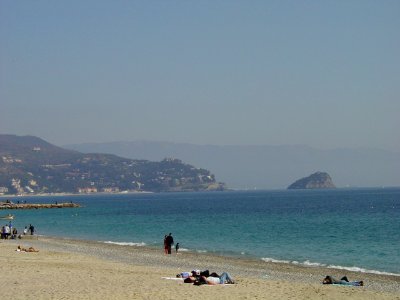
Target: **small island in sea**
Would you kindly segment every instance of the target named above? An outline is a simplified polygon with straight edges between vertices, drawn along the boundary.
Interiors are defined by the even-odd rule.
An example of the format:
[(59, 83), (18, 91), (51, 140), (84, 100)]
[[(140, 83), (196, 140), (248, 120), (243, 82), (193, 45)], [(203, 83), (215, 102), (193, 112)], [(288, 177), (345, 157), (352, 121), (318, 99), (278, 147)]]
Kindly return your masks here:
[(316, 172), (307, 177), (302, 178), (289, 185), (287, 189), (329, 189), (336, 188), (329, 174), (325, 172)]

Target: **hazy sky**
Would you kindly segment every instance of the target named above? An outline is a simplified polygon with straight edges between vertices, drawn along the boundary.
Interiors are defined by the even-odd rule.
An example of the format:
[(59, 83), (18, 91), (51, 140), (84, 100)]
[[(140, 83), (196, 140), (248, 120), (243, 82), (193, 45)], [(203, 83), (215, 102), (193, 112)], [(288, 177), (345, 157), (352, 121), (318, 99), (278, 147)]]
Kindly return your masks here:
[(71, 143), (145, 139), (202, 144), (304, 144), (321, 148), (352, 147), (376, 147), (400, 152), (400, 1), (320, 1), (232, 1), (166, 1), (71, 1), (14, 1), (2, 0), (0, 4), (0, 133), (38, 136), (58, 145)]

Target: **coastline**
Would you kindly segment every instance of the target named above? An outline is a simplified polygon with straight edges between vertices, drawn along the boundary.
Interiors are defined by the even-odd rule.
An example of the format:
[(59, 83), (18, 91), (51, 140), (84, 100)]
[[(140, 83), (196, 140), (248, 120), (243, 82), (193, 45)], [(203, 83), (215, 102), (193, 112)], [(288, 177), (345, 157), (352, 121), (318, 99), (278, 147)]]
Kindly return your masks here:
[(123, 191), (121, 192), (107, 192), (85, 193), (51, 193), (45, 194), (47, 193), (33, 194), (4, 194), (0, 195), (0, 199), (3, 198), (19, 198), (40, 197), (73, 197), (77, 196), (104, 195), (116, 195), (137, 194), (152, 194), (155, 192), (147, 191)]
[[(244, 258), (229, 257), (206, 253), (182, 252), (178, 254), (164, 255), (162, 249), (156, 249), (144, 246), (126, 246), (93, 241), (37, 236), (37, 239), (8, 240), (0, 240), (0, 272), (7, 275), (4, 283), (10, 286), (15, 286), (19, 289), (6, 289), (1, 295), (21, 299), (45, 298), (96, 299), (100, 290), (103, 298), (122, 299), (151, 299), (155, 297), (170, 299), (193, 297), (232, 299), (254, 298), (273, 299), (284, 299), (292, 297), (299, 299), (341, 299), (400, 299), (400, 276), (395, 276), (365, 273), (322, 267), (309, 267)], [(194, 269), (209, 270), (216, 273), (229, 272), (238, 283), (232, 286), (209, 287), (203, 286), (197, 287), (190, 284), (181, 284), (175, 280), (166, 280), (161, 277), (174, 277), (178, 273)], [(365, 287), (326, 286), (320, 283), (327, 274), (336, 277), (347, 275), (350, 280), (364, 280)], [(32, 246), (40, 251), (39, 253), (20, 253), (15, 251), (17, 245), (28, 247)], [(73, 282), (75, 289), (65, 282), (67, 273), (70, 273)], [(40, 277), (44, 280), (35, 294), (37, 283), (36, 277)], [(80, 294), (82, 290), (87, 290), (87, 294)], [(51, 280), (41, 277), (44, 275), (49, 276)], [(21, 277), (24, 283), (20, 284)]]

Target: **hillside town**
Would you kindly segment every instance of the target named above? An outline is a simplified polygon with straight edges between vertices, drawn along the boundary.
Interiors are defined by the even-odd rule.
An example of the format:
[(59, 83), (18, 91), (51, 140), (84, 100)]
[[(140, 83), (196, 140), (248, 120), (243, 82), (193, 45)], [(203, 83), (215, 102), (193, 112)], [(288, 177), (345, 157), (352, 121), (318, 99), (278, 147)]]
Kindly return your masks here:
[(30, 195), (70, 193), (75, 194), (110, 193), (149, 192), (170, 192), (191, 191), (224, 190), (224, 184), (216, 182), (215, 176), (207, 170), (195, 167), (175, 158), (166, 158), (159, 162), (144, 160), (127, 159), (113, 155), (100, 153), (86, 154), (64, 149), (50, 144), (38, 138), (28, 138), (11, 136), (0, 144), (0, 195)]

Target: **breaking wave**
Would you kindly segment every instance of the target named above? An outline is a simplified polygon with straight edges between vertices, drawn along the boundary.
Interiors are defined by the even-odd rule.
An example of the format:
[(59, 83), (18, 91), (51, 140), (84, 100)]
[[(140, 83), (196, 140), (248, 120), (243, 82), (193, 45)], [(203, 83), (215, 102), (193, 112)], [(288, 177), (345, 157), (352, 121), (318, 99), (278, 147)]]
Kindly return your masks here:
[(272, 258), (261, 258), (264, 262), (275, 263), (287, 264), (300, 265), (308, 267), (323, 267), (333, 269), (345, 270), (350, 271), (364, 273), (368, 273), (381, 275), (400, 276), (400, 274), (393, 273), (367, 269), (353, 266), (354, 267), (350, 267), (335, 265), (330, 265), (316, 262), (312, 262), (308, 260), (302, 262), (286, 260), (280, 260)]
[(124, 246), (146, 246), (146, 243), (142, 242), (138, 243), (128, 242), (117, 242), (109, 241), (105, 241), (102, 243), (111, 244), (112, 244)]

